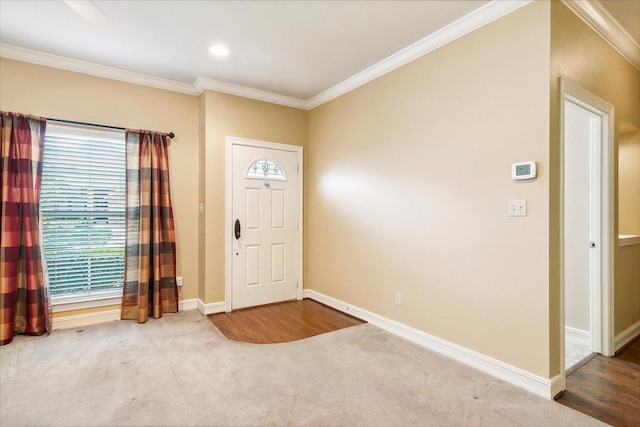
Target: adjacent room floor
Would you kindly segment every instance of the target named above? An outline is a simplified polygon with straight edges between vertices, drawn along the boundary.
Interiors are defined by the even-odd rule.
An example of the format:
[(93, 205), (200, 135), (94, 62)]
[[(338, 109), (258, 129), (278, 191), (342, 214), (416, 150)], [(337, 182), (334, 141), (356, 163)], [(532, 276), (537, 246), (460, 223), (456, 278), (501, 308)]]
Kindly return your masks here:
[(590, 356), (594, 355), (591, 349), (590, 343), (586, 343), (567, 339), (565, 342), (565, 369), (568, 375), (584, 363)]
[(568, 406), (614, 426), (640, 426), (640, 338), (637, 339), (620, 352), (614, 357), (597, 356), (566, 377), (566, 391), (557, 401), (562, 404)]

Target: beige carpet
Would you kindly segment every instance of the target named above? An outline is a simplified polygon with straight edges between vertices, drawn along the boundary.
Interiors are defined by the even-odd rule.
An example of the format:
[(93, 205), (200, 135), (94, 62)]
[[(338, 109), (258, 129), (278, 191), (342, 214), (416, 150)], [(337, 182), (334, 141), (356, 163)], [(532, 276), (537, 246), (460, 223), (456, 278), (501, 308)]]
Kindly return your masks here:
[(368, 324), (361, 325), (286, 344), (258, 345), (229, 341), (204, 317), (195, 311), (171, 315), (140, 325), (126, 320), (83, 329), (83, 333), (72, 330), (58, 331), (47, 337), (17, 337), (12, 344), (0, 348), (0, 426), (36, 425), (147, 425), (337, 425), (388, 426), (399, 425), (444, 426), (591, 426), (603, 425), (596, 420), (559, 404), (549, 401), (403, 340)]

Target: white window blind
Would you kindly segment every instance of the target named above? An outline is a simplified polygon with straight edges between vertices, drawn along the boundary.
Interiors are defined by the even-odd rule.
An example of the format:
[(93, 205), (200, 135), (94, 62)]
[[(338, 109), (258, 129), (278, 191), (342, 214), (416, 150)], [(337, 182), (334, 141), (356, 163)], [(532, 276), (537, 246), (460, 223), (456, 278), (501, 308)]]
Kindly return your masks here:
[(124, 131), (85, 126), (65, 125), (49, 122), (46, 127), (41, 190), (41, 212), (43, 227), (43, 243), (52, 299), (57, 299), (65, 297), (89, 297), (121, 292), (124, 275), (126, 152)]

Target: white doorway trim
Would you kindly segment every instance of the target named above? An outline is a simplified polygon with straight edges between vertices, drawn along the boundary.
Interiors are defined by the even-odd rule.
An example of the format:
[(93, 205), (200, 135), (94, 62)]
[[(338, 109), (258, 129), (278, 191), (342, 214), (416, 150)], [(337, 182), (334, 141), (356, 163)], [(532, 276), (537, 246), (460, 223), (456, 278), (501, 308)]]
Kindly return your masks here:
[[(614, 353), (614, 342), (613, 317), (614, 311), (613, 300), (614, 280), (613, 276), (614, 208), (614, 132), (614, 106), (593, 94), (567, 78), (559, 77), (559, 127), (560, 155), (559, 159), (560, 177), (560, 225), (559, 230), (560, 252), (559, 270), (560, 290), (560, 361), (562, 384), (562, 391), (565, 387), (565, 294), (564, 271), (565, 254), (564, 241), (564, 168), (565, 160), (564, 156), (565, 146), (564, 138), (565, 108), (565, 101), (569, 101), (601, 117), (601, 137), (602, 147), (599, 154), (601, 168), (600, 207), (598, 219), (601, 225), (599, 289), (594, 296), (592, 311), (592, 324), (596, 324), (597, 328), (592, 330), (592, 348), (603, 355), (611, 357)], [(598, 313), (594, 323), (593, 313)]]
[(298, 300), (302, 299), (303, 281), (303, 161), (303, 147), (286, 144), (228, 136), (225, 140), (225, 228), (224, 232), (225, 238), (225, 312), (232, 312), (232, 256), (233, 248), (232, 244), (233, 228), (232, 192), (233, 186), (232, 164), (233, 158), (233, 146), (237, 145), (286, 151), (295, 152), (298, 166), (297, 181), (297, 220), (298, 224), (297, 237), (297, 274), (298, 280), (296, 294)]

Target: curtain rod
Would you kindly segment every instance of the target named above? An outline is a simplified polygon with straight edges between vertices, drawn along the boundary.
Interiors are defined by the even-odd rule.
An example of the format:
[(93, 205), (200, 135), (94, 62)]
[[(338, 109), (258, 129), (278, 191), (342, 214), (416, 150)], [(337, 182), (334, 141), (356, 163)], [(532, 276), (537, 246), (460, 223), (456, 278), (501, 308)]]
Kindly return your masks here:
[[(60, 122), (70, 124), (90, 126), (96, 126), (110, 129), (121, 130), (127, 130), (127, 128), (105, 125), (91, 123), (85, 122), (67, 120), (52, 118), (46, 118), (46, 120), (48, 120)], [(172, 139), (176, 136), (173, 132), (169, 132), (168, 131), (167, 136)]]

